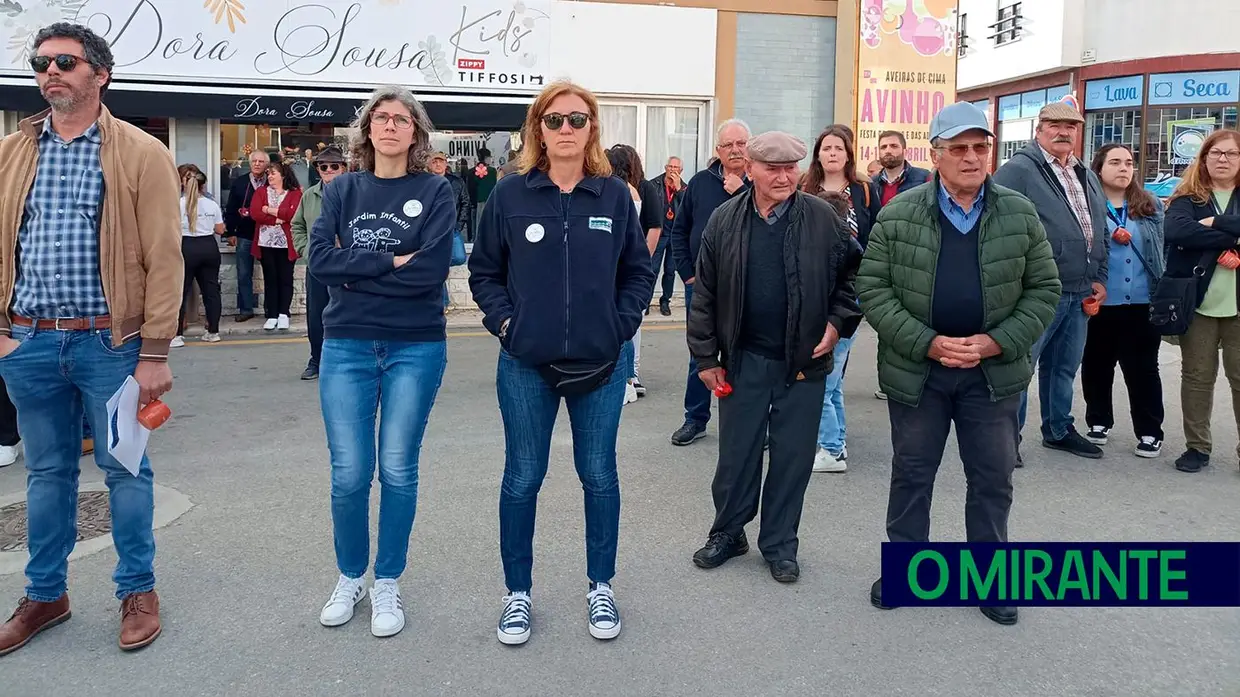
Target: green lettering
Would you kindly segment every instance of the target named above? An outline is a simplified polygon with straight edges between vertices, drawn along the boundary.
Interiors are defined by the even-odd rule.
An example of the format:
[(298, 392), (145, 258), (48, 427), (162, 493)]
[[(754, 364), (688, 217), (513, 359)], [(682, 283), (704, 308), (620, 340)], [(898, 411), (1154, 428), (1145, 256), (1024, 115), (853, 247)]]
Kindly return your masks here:
[(976, 588), (976, 599), (981, 600), (989, 599), (992, 585), (997, 585), (999, 600), (1005, 599), (1006, 571), (1006, 550), (998, 550), (992, 558), (987, 570), (984, 582), (980, 577), (978, 568), (971, 552), (964, 549), (961, 558), (961, 569), (960, 600), (968, 600), (970, 588)]
[[(922, 600), (932, 600), (937, 599), (944, 593), (950, 580), (947, 560), (939, 553), (932, 550), (921, 550), (911, 560), (907, 572), (909, 586), (914, 595)], [(932, 560), (939, 568), (939, 582), (932, 591), (926, 591), (920, 584), (918, 580), (918, 570), (921, 563), (926, 560)]]
[(1117, 576), (1106, 557), (1100, 550), (1095, 550), (1092, 555), (1093, 585), (1096, 599), (1102, 598), (1101, 589), (1102, 581), (1101, 576), (1105, 576), (1118, 600), (1127, 600), (1127, 552), (1121, 551), (1120, 556), (1119, 575)]
[[(1045, 581), (1046, 577), (1051, 573), (1051, 558), (1049, 554), (1040, 550), (1025, 550), (1024, 555), (1024, 591), (1022, 599), (1027, 600), (1034, 600), (1033, 587), (1036, 583), (1041, 589), (1042, 598), (1053, 599), (1054, 595)], [(1042, 569), (1035, 569), (1034, 560), (1041, 561)]]
[(1001, 595), (1000, 600), (1008, 599), (1015, 600), (1020, 599), (1020, 566), (1021, 556), (1019, 551), (1014, 551), (1010, 556), (1010, 591), (1006, 599)]
[(1174, 591), (1169, 588), (1169, 582), (1173, 580), (1182, 581), (1186, 580), (1186, 570), (1170, 570), (1170, 563), (1171, 559), (1184, 560), (1186, 556), (1186, 550), (1162, 550), (1159, 555), (1160, 567), (1160, 591), (1159, 596), (1160, 600), (1187, 600), (1189, 595), (1187, 591), (1178, 590)]
[(1158, 556), (1158, 552), (1154, 550), (1130, 550), (1128, 553), (1129, 558), (1139, 561), (1138, 585), (1138, 598), (1141, 600), (1149, 600), (1149, 562)]
[(1079, 550), (1068, 550), (1066, 553), (1057, 591), (1056, 600), (1063, 600), (1067, 591), (1072, 590), (1079, 591), (1083, 600), (1090, 600), (1090, 589), (1087, 579), (1082, 554)]

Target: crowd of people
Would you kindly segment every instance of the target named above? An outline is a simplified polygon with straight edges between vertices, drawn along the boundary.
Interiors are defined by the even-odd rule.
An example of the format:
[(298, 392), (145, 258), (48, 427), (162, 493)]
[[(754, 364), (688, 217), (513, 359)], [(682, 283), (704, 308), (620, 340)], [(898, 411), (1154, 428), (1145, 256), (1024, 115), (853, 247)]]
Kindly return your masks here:
[[(0, 430), (7, 465), (19, 435), (26, 445), (29, 562), (25, 595), (0, 631), (0, 656), (70, 617), (66, 560), (73, 547), (82, 425), (105, 430), (108, 398), (132, 375), (144, 406), (172, 389), (168, 350), (182, 335), (188, 285), (197, 279), (204, 295), (208, 341), (219, 340), (218, 248), (208, 249), (236, 215), (249, 222), (251, 235), (228, 235), (243, 257), (260, 261), (266, 281), (266, 327), (287, 329), (294, 260), (308, 258), (313, 377), (317, 377), (328, 449), (336, 581), (319, 615), (323, 626), (343, 626), (368, 596), (373, 635), (390, 638), (405, 627), (401, 580), (417, 506), (419, 454), (447, 364), (444, 286), (452, 264), (468, 263), (470, 290), (498, 347), (496, 386), (505, 444), (497, 529), (505, 593), (495, 633), (506, 646), (528, 642), (533, 628), (533, 544), (537, 503), (560, 405), (566, 404), (584, 498), (587, 632), (604, 641), (620, 635), (622, 622), (614, 581), (621, 502), (616, 447), (623, 406), (640, 395), (640, 327), (652, 307), (670, 315), (668, 285), (655, 304), (657, 272), (672, 268), (685, 284), (689, 362), (682, 424), (670, 441), (684, 447), (703, 438), (716, 399), (720, 437), (712, 493), (716, 513), (692, 561), (707, 570), (749, 551), (745, 529), (761, 511), (757, 545), (776, 582), (798, 581), (798, 528), (811, 473), (847, 471), (844, 376), (863, 319), (877, 335), (878, 394), (888, 401), (893, 454), (886, 522), (890, 541), (927, 542), (934, 481), (954, 425), (966, 478), (965, 533), (974, 542), (1005, 542), (1029, 383), (1039, 373), (1042, 446), (1088, 458), (1100, 458), (1114, 424), (1112, 385), (1116, 363), (1128, 384), (1138, 456), (1157, 457), (1165, 435), (1157, 353), (1164, 336), (1181, 343), (1185, 450), (1175, 467), (1194, 473), (1210, 462), (1212, 394), (1220, 357), (1240, 406), (1240, 312), (1238, 308), (1240, 132), (1213, 132), (1166, 207), (1141, 188), (1130, 149), (1108, 144), (1087, 168), (1075, 155), (1083, 118), (1066, 102), (1044, 107), (1031, 145), (990, 174), (994, 134), (984, 113), (966, 102), (946, 106), (929, 124), (933, 172), (908, 165), (900, 132), (879, 135), (880, 163), (870, 176), (859, 175), (852, 128), (830, 124), (811, 144), (780, 130), (756, 134), (735, 118), (719, 125), (712, 163), (683, 183), (677, 159), (650, 182), (632, 145), (604, 148), (596, 97), (585, 87), (562, 81), (547, 86), (528, 109), (518, 161), (480, 208), (472, 255), (462, 257), (462, 194), (429, 144), (433, 126), (417, 96), (397, 85), (376, 89), (353, 125), (347, 151), (327, 147), (314, 159), (319, 181), (303, 192), (293, 170), (257, 151), (224, 209), (202, 193), (205, 176), (192, 164), (178, 169), (161, 142), (111, 115), (102, 102), (115, 65), (107, 42), (84, 26), (60, 23), (34, 38), (31, 65), (49, 107), (0, 143), (0, 244), (11, 263), (0, 277), (0, 378), (17, 428)], [(121, 649), (141, 649), (163, 632), (154, 572), (153, 472), (145, 457), (134, 477), (102, 448), (94, 453), (111, 494)], [(1087, 434), (1075, 429), (1073, 381), (1080, 368), (1085, 384)], [(368, 503), (376, 471), (380, 485), (377, 545), (372, 562)], [(1000, 625), (1017, 622), (1016, 607), (982, 607)], [(871, 603), (886, 610), (881, 578), (870, 589)]]

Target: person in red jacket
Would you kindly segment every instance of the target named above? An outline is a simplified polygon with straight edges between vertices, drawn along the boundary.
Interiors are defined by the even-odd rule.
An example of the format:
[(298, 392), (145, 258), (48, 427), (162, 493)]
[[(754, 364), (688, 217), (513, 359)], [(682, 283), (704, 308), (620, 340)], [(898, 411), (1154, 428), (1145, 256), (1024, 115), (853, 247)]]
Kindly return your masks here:
[(295, 174), (287, 163), (275, 160), (268, 168), (266, 185), (256, 189), (249, 206), (249, 216), (254, 220), (256, 228), (254, 243), (251, 248), (253, 256), (260, 261), (264, 279), (265, 330), (288, 330), (290, 326), (289, 316), (293, 292), (294, 265), (298, 257), (293, 244), (291, 221), (301, 201), (302, 191)]

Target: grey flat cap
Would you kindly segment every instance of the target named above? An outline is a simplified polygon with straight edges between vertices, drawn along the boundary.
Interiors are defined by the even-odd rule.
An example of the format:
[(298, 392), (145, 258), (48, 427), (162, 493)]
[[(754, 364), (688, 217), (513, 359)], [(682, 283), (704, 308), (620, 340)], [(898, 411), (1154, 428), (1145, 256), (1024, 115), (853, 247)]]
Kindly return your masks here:
[(1039, 121), (1058, 121), (1084, 123), (1085, 120), (1080, 112), (1067, 103), (1061, 102), (1053, 102), (1043, 107), (1039, 113)]
[(748, 156), (752, 161), (773, 164), (781, 164), (799, 162), (806, 157), (808, 149), (805, 143), (796, 137), (784, 132), (771, 131), (759, 135), (751, 139), (748, 144)]

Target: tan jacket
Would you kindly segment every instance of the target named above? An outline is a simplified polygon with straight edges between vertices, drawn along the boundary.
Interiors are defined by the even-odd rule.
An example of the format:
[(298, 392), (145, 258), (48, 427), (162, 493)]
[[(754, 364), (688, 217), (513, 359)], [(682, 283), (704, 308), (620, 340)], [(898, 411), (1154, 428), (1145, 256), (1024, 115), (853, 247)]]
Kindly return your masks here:
[[(99, 118), (104, 193), (99, 224), (100, 275), (113, 326), (113, 345), (117, 347), (138, 334), (142, 335), (141, 360), (166, 361), (171, 339), (177, 335), (184, 271), (181, 244), (178, 176), (171, 154), (161, 142), (132, 125), (113, 117), (105, 106)], [(49, 110), (20, 121), (19, 131), (0, 140), (0, 309), (0, 335), (10, 335), (10, 312), (17, 275), (16, 258), (19, 227), (22, 221), (24, 204), (35, 177), (38, 155), (38, 140)]]

